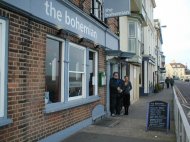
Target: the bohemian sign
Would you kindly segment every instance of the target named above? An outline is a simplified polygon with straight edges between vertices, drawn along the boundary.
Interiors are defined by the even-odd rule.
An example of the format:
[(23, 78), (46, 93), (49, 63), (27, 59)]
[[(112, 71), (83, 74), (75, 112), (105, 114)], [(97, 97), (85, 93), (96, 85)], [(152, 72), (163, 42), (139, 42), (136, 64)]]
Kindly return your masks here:
[(122, 16), (130, 15), (130, 0), (118, 0), (120, 1), (112, 0), (104, 0), (104, 4), (105, 18), (113, 17)]

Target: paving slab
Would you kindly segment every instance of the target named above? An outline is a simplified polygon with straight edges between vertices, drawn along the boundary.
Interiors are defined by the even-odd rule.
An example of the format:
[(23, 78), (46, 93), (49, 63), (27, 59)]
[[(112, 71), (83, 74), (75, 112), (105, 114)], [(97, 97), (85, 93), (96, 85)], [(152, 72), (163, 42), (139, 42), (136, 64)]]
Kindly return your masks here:
[[(176, 141), (173, 112), (173, 94), (172, 89), (165, 89), (159, 93), (153, 94), (148, 95), (150, 96), (145, 96), (141, 97), (138, 101), (131, 105), (129, 111), (129, 115), (122, 115), (114, 117), (110, 117), (103, 120), (95, 124), (81, 130), (77, 133), (62, 141), (63, 142), (176, 142)], [(170, 119), (171, 128), (170, 130), (167, 134), (166, 131), (146, 131), (146, 118), (147, 108), (148, 102), (153, 101), (155, 100), (159, 100), (164, 101), (169, 103), (171, 107), (170, 106), (171, 121)]]

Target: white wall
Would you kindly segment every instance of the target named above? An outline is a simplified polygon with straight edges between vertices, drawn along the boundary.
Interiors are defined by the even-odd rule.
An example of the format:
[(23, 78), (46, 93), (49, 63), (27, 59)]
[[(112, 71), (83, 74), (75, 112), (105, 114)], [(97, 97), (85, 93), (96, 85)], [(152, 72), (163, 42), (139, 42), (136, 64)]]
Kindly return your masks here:
[(131, 97), (131, 103), (132, 103), (136, 102), (139, 98), (139, 81), (140, 67), (132, 65), (130, 65), (130, 80), (132, 84), (132, 88), (133, 88), (130, 93)]
[(119, 25), (120, 31), (119, 29), (120, 33), (120, 50), (123, 51), (127, 51), (128, 47), (128, 18), (125, 16), (121, 17), (119, 19)]
[(146, 6), (145, 8), (146, 10), (149, 21), (148, 19), (148, 26), (144, 28), (144, 54), (148, 55), (150, 54), (155, 57), (155, 53), (156, 37), (154, 26), (153, 13), (153, 5), (151, 1), (152, 0), (145, 0)]

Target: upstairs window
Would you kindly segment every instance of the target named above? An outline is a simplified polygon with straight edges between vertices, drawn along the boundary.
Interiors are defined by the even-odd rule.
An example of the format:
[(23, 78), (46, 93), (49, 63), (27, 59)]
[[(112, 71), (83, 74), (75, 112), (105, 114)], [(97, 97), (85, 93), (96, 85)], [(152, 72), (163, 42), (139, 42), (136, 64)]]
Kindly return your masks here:
[(135, 53), (136, 51), (136, 23), (134, 22), (129, 22), (129, 28), (128, 26), (129, 30), (128, 29), (129, 33), (129, 35), (128, 38), (129, 36), (128, 42), (129, 40), (128, 44), (129, 42), (128, 48), (129, 46), (128, 51), (131, 52)]
[(130, 22), (129, 20), (128, 27), (128, 52), (136, 53), (136, 55), (141, 56), (142, 40), (142, 34), (141, 30), (142, 32), (141, 26), (137, 21), (133, 20), (131, 20)]
[(94, 15), (99, 19), (103, 21), (103, 0), (92, 0), (92, 11), (91, 11), (93, 15)]

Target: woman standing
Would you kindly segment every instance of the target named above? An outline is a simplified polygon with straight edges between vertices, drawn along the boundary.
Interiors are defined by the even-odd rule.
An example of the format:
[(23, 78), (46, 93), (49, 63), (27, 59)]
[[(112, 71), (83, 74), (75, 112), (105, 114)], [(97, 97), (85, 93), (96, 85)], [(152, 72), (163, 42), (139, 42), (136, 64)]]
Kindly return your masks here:
[(132, 88), (131, 82), (129, 80), (128, 76), (125, 76), (124, 79), (123, 94), (123, 103), (125, 110), (125, 115), (128, 115), (128, 109), (130, 105), (130, 92)]

